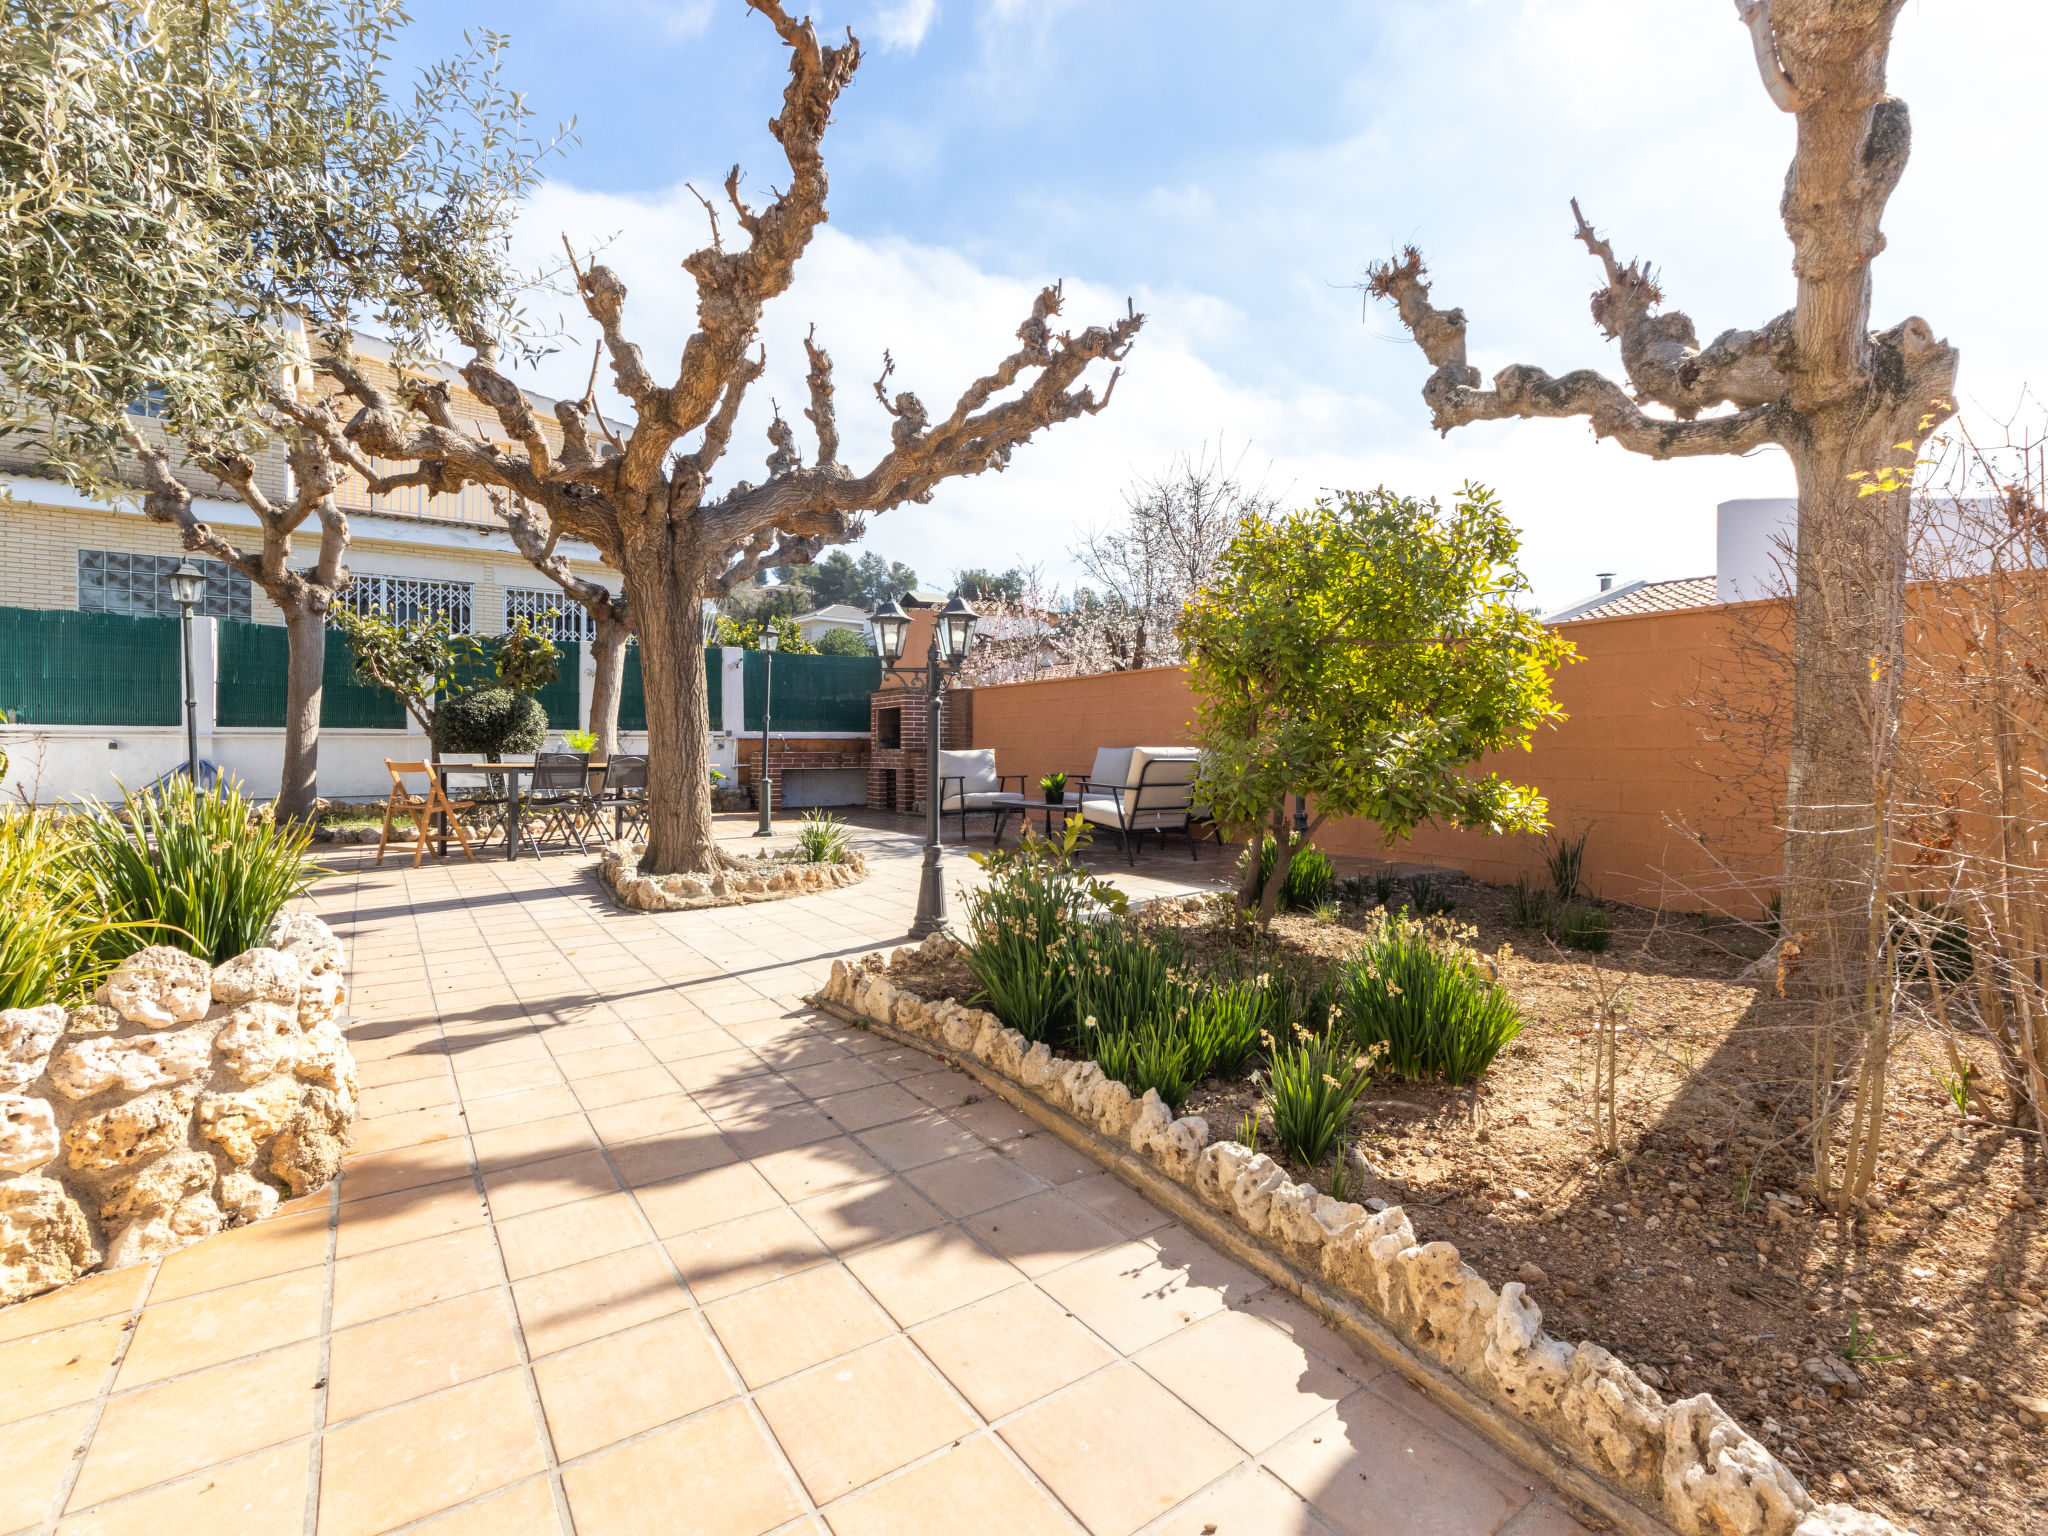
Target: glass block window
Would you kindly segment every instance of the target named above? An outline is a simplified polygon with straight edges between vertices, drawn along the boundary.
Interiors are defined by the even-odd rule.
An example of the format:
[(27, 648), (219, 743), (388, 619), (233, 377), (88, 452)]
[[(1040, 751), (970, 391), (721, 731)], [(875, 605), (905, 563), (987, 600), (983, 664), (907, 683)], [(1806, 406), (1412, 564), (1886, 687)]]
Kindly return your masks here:
[[(112, 551), (79, 549), (78, 554), (78, 607), (81, 612), (115, 614), (132, 617), (178, 618), (180, 610), (173, 597), (171, 576), (186, 557), (134, 554)], [(250, 578), (222, 562), (202, 559), (194, 562), (205, 575), (204, 595), (197, 611), (199, 616), (247, 621), (252, 619), (252, 584)]]
[(351, 585), (337, 601), (363, 616), (380, 610), (395, 623), (406, 626), (428, 620), (436, 613), (446, 613), (453, 633), (473, 634), (473, 585), (467, 582), (379, 575), (357, 572)]
[(532, 632), (545, 635), (558, 642), (594, 642), (596, 626), (587, 610), (558, 588), (540, 589), (507, 588), (505, 592), (504, 629), (510, 631), (516, 618), (525, 618)]

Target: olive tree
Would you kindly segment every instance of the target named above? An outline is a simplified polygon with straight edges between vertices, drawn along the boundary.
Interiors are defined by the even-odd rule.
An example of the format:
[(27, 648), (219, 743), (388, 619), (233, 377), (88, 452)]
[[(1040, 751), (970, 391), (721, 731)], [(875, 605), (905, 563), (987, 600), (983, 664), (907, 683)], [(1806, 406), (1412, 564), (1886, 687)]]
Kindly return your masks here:
[[(1490, 491), (1469, 484), (1450, 510), (1383, 490), (1340, 495), (1286, 516), (1246, 519), (1217, 557), (1214, 577), (1183, 611), (1179, 634), (1189, 662), (1202, 755), (1196, 793), (1227, 833), (1250, 840), (1240, 904), (1270, 923), (1296, 852), (1333, 817), (1376, 821), (1390, 846), (1426, 822), (1498, 833), (1543, 831), (1547, 807), (1536, 790), (1465, 770), (1484, 755), (1527, 746), (1535, 728), (1563, 717), (1550, 695), (1549, 673), (1572, 657), (1571, 646), (1516, 604), (1526, 593), (1515, 531)], [(1288, 797), (1308, 798), (1307, 836), (1292, 838)], [(1278, 849), (1262, 883), (1259, 844), (1270, 832)]]
[[(389, 54), (406, 18), (396, 8), (337, 0), (163, 0), (149, 6), (81, 0), (0, 0), (0, 166), (9, 195), (0, 199), (1, 430), (36, 444), (45, 470), (98, 493), (139, 479), (148, 517), (177, 526), (184, 546), (242, 572), (283, 611), (290, 649), (279, 815), (309, 815), (316, 794), (317, 742), (327, 616), (350, 577), (344, 561), (349, 531), (335, 491), (352, 470), (375, 492), (420, 482), (417, 469), (385, 474), (347, 440), (345, 410), (316, 385), (364, 322), (386, 334), (399, 357), (428, 354), (443, 331), (481, 340), (519, 334), (513, 300), (520, 285), (504, 255), (513, 207), (545, 149), (521, 136), (527, 112), (499, 78), (501, 40), (488, 36), (468, 53), (429, 68), (402, 98), (389, 87)], [(194, 490), (236, 498), (255, 516), (256, 538), (247, 541), (199, 518)], [(281, 499), (259, 455), (281, 443), (291, 478)], [(151, 400), (150, 420), (131, 409), (139, 396)]]
[(703, 607), (766, 569), (810, 563), (822, 548), (858, 539), (868, 516), (907, 502), (927, 502), (946, 479), (1005, 468), (1013, 451), (1040, 430), (1103, 409), (1112, 393), (1072, 387), (1094, 361), (1123, 359), (1143, 322), (1134, 309), (1108, 326), (1060, 331), (1061, 287), (1044, 288), (1018, 331), (1018, 348), (964, 390), (948, 413), (936, 418), (915, 393), (887, 391), (895, 367), (886, 355), (872, 391), (891, 419), (889, 450), (863, 472), (842, 464), (832, 359), (813, 333), (806, 338), (808, 418), (815, 446), (807, 461), (791, 424), (778, 414), (768, 429), (767, 478), (712, 488), (748, 390), (766, 366), (755, 345), (764, 304), (784, 292), (826, 211), (827, 179), (822, 143), (834, 107), (861, 62), (857, 39), (830, 47), (777, 0), (748, 0), (773, 27), (789, 56), (789, 79), (770, 129), (787, 162), (787, 185), (759, 208), (744, 200), (737, 166), (723, 187), (741, 241), (727, 245), (712, 206), (711, 242), (681, 260), (696, 289), (696, 326), (672, 372), (659, 376), (629, 335), (626, 286), (610, 268), (594, 264), (575, 272), (577, 290), (600, 335), (615, 386), (632, 407), (632, 423), (609, 423), (587, 402), (558, 402), (559, 445), (549, 436), (486, 337), (472, 336), (462, 378), (494, 411), (513, 447), (508, 451), (463, 429), (435, 396), (398, 396), (340, 358), (331, 365), (359, 407), (347, 430), (356, 446), (385, 460), (413, 464), (422, 483), (448, 493), (473, 483), (500, 487), (543, 509), (555, 529), (592, 543), (621, 574), (642, 664), (650, 742), (647, 843), (641, 867), (649, 873), (708, 872), (723, 866), (712, 831)]
[(1703, 347), (1690, 317), (1662, 307), (1665, 296), (1646, 263), (1623, 264), (1573, 203), (1576, 236), (1600, 265), (1604, 280), (1591, 299), (1593, 322), (1619, 345), (1628, 388), (1592, 369), (1554, 377), (1536, 365), (1510, 364), (1486, 388), (1467, 361), (1465, 312), (1436, 307), (1418, 250), (1372, 269), (1369, 290), (1391, 301), (1432, 367), (1422, 395), (1440, 431), (1486, 420), (1583, 417), (1598, 436), (1655, 459), (1779, 449), (1791, 460), (1798, 486), (1797, 581), (1782, 931), (1805, 936), (1815, 956), (1835, 929), (1852, 949), (1874, 881), (1871, 850), (1872, 736), (1859, 698), (1874, 658), (1895, 657), (1908, 495), (1915, 450), (1952, 411), (1958, 354), (1917, 315), (1879, 331), (1871, 328), (1872, 265), (1885, 247), (1881, 218), (1907, 164), (1911, 137), (1907, 105), (1886, 93), (1886, 64), (1901, 0), (1736, 0), (1769, 100), (1796, 119), (1796, 145), (1780, 202), (1795, 277), (1793, 306), (1753, 329), (1726, 329)]

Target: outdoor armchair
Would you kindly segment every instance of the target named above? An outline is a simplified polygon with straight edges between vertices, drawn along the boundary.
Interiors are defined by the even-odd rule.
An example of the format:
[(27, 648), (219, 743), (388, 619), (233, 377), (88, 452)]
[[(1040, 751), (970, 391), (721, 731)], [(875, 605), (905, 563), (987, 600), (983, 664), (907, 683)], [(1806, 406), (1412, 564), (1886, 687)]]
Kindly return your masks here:
[(1189, 836), (1191, 859), (1199, 854), (1194, 832), (1193, 784), (1199, 762), (1199, 748), (1162, 746), (1101, 749), (1081, 790), (1080, 815), (1093, 825), (1117, 830), (1128, 861), (1134, 865), (1136, 848), (1146, 832), (1158, 831), (1163, 846), (1168, 833), (1177, 832)]
[[(958, 815), (961, 841), (967, 840), (966, 819), (969, 814), (986, 814), (994, 817), (993, 840), (999, 842), (1005, 819), (1017, 809), (1024, 789), (1025, 775), (998, 775), (994, 748), (939, 752), (941, 825), (945, 815)], [(1018, 787), (1015, 791), (1005, 792), (1005, 785), (1014, 780)]]

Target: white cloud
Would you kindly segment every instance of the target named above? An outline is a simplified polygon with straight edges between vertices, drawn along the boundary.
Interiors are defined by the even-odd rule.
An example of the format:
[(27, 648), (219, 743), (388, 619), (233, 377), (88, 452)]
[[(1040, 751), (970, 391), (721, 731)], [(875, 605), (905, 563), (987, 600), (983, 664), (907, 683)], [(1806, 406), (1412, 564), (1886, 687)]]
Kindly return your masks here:
[(937, 14), (937, 0), (896, 0), (878, 7), (875, 19), (877, 39), (885, 50), (915, 51), (923, 41)]
[(636, 0), (637, 9), (658, 27), (666, 39), (672, 42), (688, 41), (703, 35), (708, 28), (713, 14), (714, 0)]

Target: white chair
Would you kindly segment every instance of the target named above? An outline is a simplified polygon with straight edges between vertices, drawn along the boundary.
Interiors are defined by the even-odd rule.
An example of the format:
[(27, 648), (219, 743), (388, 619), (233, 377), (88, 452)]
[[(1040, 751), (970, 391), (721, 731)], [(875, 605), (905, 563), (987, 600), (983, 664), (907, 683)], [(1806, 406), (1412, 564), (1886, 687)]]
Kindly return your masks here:
[(1080, 813), (1089, 823), (1118, 830), (1128, 861), (1134, 865), (1137, 843), (1147, 831), (1159, 831), (1163, 847), (1169, 831), (1189, 835), (1191, 858), (1199, 856), (1194, 831), (1193, 785), (1199, 762), (1199, 748), (1174, 746), (1100, 749), (1082, 792)]
[[(945, 815), (958, 815), (961, 841), (967, 841), (966, 819), (969, 814), (990, 814), (994, 819), (992, 840), (999, 843), (1006, 816), (1021, 806), (1024, 775), (1001, 776), (997, 772), (994, 748), (939, 752), (941, 825)], [(1016, 779), (1020, 789), (1006, 794), (1003, 787), (1007, 779)]]

